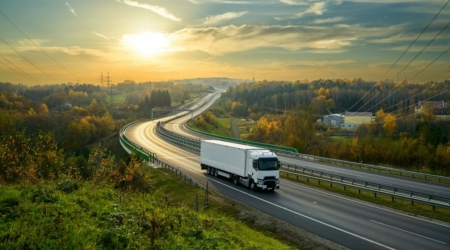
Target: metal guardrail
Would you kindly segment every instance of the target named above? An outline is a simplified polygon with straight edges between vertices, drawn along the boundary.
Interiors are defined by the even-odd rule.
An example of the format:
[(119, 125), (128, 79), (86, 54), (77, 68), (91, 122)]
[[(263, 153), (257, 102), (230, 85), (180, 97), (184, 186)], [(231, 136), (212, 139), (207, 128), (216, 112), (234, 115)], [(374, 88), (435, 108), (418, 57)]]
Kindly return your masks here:
[(185, 181), (203, 189), (207, 190), (208, 188), (208, 181), (206, 185), (204, 185), (200, 183), (185, 173), (180, 170), (180, 169), (173, 166), (157, 159), (154, 163), (158, 167), (165, 168), (169, 170), (177, 176), (180, 176), (180, 179), (184, 179), (184, 181)]
[[(287, 176), (291, 175), (302, 176), (302, 177), (315, 179), (319, 181), (325, 181), (341, 185), (345, 187), (350, 187), (391, 196), (392, 197), (402, 198), (414, 202), (419, 202), (434, 206), (438, 206), (446, 208), (450, 208), (450, 199), (403, 189), (391, 187), (376, 183), (364, 181), (336, 175), (320, 171), (317, 171), (301, 167), (302, 172), (309, 171), (311, 175), (300, 174), (282, 170), (279, 171), (288, 175)], [(173, 132), (164, 129), (162, 123), (158, 123), (157, 132), (159, 135), (180, 146), (190, 148), (191, 150), (198, 151), (200, 141), (195, 139), (179, 135)], [(319, 175), (321, 177), (314, 177), (315, 174)], [(296, 172), (299, 168), (295, 166)], [(291, 167), (288, 165), (288, 171)], [(323, 177), (328, 177), (328, 179), (324, 179)]]
[(298, 151), (294, 148), (269, 144), (250, 141), (232, 138), (217, 135), (211, 134), (197, 130), (192, 128), (187, 125), (185, 125), (185, 129), (186, 128), (192, 132), (198, 134), (209, 137), (216, 138), (216, 139), (228, 141), (237, 143), (242, 144), (254, 146), (270, 149), (275, 152), (287, 152), (293, 154), (298, 154)]
[(311, 160), (336, 164), (339, 163), (343, 165), (348, 165), (351, 167), (357, 167), (361, 169), (375, 170), (379, 172), (384, 171), (390, 174), (396, 174), (401, 176), (405, 176), (409, 175), (413, 177), (411, 178), (422, 177), (426, 180), (430, 180), (434, 179), (440, 182), (443, 180), (450, 181), (450, 177), (430, 174), (423, 173), (411, 171), (392, 168), (367, 164), (348, 161), (316, 156), (304, 154), (299, 153), (295, 154), (288, 152), (281, 152), (281, 154), (294, 157)]
[(291, 175), (298, 177), (302, 177), (308, 180), (313, 179), (319, 182), (327, 182), (331, 184), (336, 184), (341, 186), (354, 188), (359, 190), (363, 190), (372, 192), (375, 194), (381, 194), (391, 196), (394, 201), (394, 197), (403, 199), (411, 201), (411, 203), (417, 202), (433, 206), (433, 210), (436, 206), (450, 209), (450, 204), (448, 200), (444, 201), (430, 199), (430, 195), (418, 196), (412, 196), (411, 194), (407, 194), (400, 192), (395, 192), (388, 190), (381, 189), (377, 187), (357, 185), (358, 184), (351, 184), (331, 179), (326, 179), (309, 175), (295, 173), (287, 171), (281, 170), (279, 172), (286, 174), (288, 179), (290, 174)]
[(119, 132), (119, 139), (123, 146), (127, 148), (133, 153), (144, 159), (145, 161), (150, 162), (155, 162), (156, 159), (157, 161), (157, 155), (154, 153), (144, 148), (143, 148), (130, 140), (124, 134), (127, 129), (133, 125), (134, 125), (141, 122), (143, 122), (139, 120), (128, 124), (121, 128)]
[(200, 140), (180, 135), (170, 131), (164, 128), (164, 123), (160, 122), (158, 122), (156, 127), (156, 131), (158, 135), (167, 140), (177, 145), (195, 152), (200, 152)]
[(278, 154), (282, 155), (311, 160), (331, 163), (335, 164), (339, 163), (343, 165), (348, 165), (351, 167), (357, 167), (361, 169), (375, 170), (379, 172), (384, 171), (390, 174), (397, 174), (401, 176), (408, 175), (412, 176), (412, 178), (421, 177), (426, 180), (430, 180), (434, 179), (440, 182), (443, 180), (450, 181), (450, 177), (436, 175), (417, 172), (386, 167), (367, 164), (335, 159), (317, 156), (298, 153), (294, 148), (295, 152), (291, 150), (286, 150), (285, 147), (242, 140), (215, 135), (196, 130), (186, 125), (185, 124), (185, 128), (197, 134), (209, 137), (217, 138), (222, 140), (226, 140), (236, 142), (242, 144), (252, 145), (267, 148), (272, 150)]
[[(119, 139), (123, 147), (125, 147), (133, 153), (139, 156), (148, 162), (155, 162), (156, 159), (157, 161), (157, 155), (154, 153), (144, 148), (130, 140), (124, 134), (127, 129), (133, 125), (134, 125), (143, 121), (139, 120), (134, 122), (133, 122), (126, 125), (120, 129), (119, 135)], [(178, 118), (184, 115), (185, 114), (179, 114), (164, 122), (168, 122)], [(205, 105), (209, 100), (205, 100), (200, 106), (201, 107)], [(200, 147), (200, 142), (198, 142), (198, 151)], [(210, 99), (214, 97), (214, 95), (209, 98)], [(195, 147), (194, 143), (191, 147)], [(173, 141), (175, 137), (172, 137)], [(184, 146), (187, 144), (183, 145)]]
[[(355, 187), (366, 188), (371, 190), (384, 191), (385, 193), (389, 193), (406, 197), (413, 198), (420, 201), (425, 200), (433, 204), (439, 205), (440, 204), (446, 204), (446, 208), (450, 208), (450, 199), (443, 197), (436, 196), (404, 189), (398, 188), (393, 187), (371, 182), (356, 179), (333, 174), (321, 171), (319, 171), (303, 167), (292, 166), (290, 165), (286, 165), (282, 167), (288, 170), (293, 169), (297, 172), (301, 172), (304, 174), (309, 174), (312, 176), (318, 176), (321, 178), (327, 178), (330, 180), (336, 181), (342, 184), (350, 184)], [(286, 173), (293, 174), (298, 174), (296, 173), (280, 170)]]

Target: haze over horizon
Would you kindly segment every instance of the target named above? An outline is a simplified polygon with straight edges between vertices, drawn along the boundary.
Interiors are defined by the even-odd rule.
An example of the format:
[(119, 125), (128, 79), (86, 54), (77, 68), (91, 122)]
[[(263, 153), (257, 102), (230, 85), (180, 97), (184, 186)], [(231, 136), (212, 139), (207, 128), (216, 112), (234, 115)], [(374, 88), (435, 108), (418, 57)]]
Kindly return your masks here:
[[(440, 55), (449, 49), (450, 31), (450, 4), (445, 7), (440, 14), (396, 65), (386, 74), (389, 69), (441, 9), (448, 0), (209, 0), (154, 0), (42, 1), (5, 0), (0, 2), (0, 82), (31, 84), (53, 84), (77, 81), (98, 84), (101, 73), (110, 75), (114, 84), (125, 80), (144, 81), (165, 81), (171, 79), (222, 77), (263, 80), (280, 80), (293, 81), (306, 79), (361, 78), (368, 80), (410, 80)], [(450, 78), (450, 53), (447, 52), (411, 81), (414, 82), (441, 81)], [(440, 35), (416, 58), (412, 60), (440, 31)]]

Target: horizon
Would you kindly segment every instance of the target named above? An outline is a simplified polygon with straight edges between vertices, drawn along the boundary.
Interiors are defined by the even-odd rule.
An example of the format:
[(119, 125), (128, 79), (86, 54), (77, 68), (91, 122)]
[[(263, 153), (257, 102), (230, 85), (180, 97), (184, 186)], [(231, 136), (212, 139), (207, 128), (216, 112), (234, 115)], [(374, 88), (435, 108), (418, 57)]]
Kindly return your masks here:
[[(140, 0), (126, 0), (76, 1), (58, 2), (41, 0), (27, 3), (26, 7), (19, 1), (0, 2), (0, 81), (28, 85), (40, 85), (83, 82), (91, 84), (100, 83), (100, 75), (110, 75), (113, 84), (131, 79), (136, 82), (155, 81), (167, 81), (178, 79), (212, 78), (218, 75), (233, 79), (251, 79), (273, 81), (296, 81), (320, 79), (364, 79), (368, 81), (407, 81), (412, 83), (439, 82), (450, 78), (450, 56), (448, 52), (450, 6), (443, 7), (446, 1), (396, 0), (391, 1), (361, 0), (257, 0), (253, 1), (233, 0), (184, 0), (180, 1)], [(444, 9), (398, 62), (394, 64), (442, 8)]]

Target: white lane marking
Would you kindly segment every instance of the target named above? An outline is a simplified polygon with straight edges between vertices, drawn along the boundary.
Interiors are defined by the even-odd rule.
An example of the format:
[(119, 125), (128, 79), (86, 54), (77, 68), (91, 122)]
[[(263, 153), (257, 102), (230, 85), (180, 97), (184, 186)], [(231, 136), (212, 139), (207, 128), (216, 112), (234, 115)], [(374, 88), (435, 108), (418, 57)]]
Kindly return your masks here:
[(402, 213), (389, 209), (369, 204), (370, 203), (365, 203), (355, 200), (350, 199), (343, 196), (341, 196), (319, 190), (318, 189), (310, 188), (304, 185), (300, 185), (294, 182), (286, 180), (282, 180), (288, 182), (293, 185), (307, 189), (314, 191), (331, 196), (344, 200), (350, 201), (359, 204), (367, 206), (381, 210), (393, 213), (407, 217), (418, 220), (437, 225), (445, 227), (450, 228), (450, 225), (445, 224), (429, 220), (416, 217), (406, 214)]
[(385, 248), (395, 250), (395, 248), (390, 247), (377, 242), (364, 237), (345, 230), (337, 227), (318, 220), (289, 209), (263, 199), (247, 193), (230, 186), (227, 185), (214, 180), (210, 178), (206, 178), (209, 180), (217, 183), (218, 184), (225, 186), (236, 191), (244, 194), (269, 204), (287, 211), (297, 215), (316, 222), (323, 225), (330, 227), (334, 229), (361, 239), (380, 246)]
[(200, 157), (196, 156), (198, 157), (193, 157), (177, 156), (167, 156), (165, 157), (158, 157), (158, 159), (197, 159)]
[(372, 220), (369, 221), (376, 223), (377, 224), (378, 224), (391, 228), (404, 232), (421, 237), (429, 240), (434, 241), (439, 243), (447, 245), (446, 244), (446, 243), (421, 235), (405, 230), (392, 226), (379, 222)]

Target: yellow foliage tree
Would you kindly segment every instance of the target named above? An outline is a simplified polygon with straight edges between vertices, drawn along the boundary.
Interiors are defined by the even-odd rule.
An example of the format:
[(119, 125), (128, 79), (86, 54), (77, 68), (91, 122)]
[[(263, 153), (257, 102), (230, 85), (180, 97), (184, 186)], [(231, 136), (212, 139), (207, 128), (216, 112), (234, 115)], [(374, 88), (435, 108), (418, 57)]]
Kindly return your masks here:
[(391, 138), (395, 136), (396, 132), (397, 124), (395, 115), (387, 114), (384, 119), (385, 122), (383, 126), (384, 131), (386, 136)]

